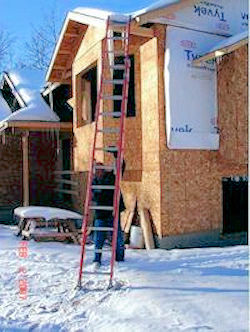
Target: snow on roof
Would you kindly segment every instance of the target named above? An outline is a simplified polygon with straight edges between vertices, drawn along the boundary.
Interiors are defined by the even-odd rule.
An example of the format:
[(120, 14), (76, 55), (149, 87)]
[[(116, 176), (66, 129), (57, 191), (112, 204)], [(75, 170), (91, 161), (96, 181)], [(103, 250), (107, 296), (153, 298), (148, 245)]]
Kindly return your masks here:
[(95, 18), (103, 20), (105, 20), (110, 16), (114, 19), (118, 21), (126, 21), (130, 15), (133, 18), (151, 11), (167, 7), (176, 3), (180, 2), (180, 0), (160, 0), (151, 5), (140, 10), (135, 11), (130, 13), (122, 13), (106, 11), (98, 9), (83, 7), (79, 7), (73, 10), (74, 13), (78, 13)]
[(180, 0), (160, 0), (149, 6), (137, 11), (135, 11), (129, 14), (133, 17), (131, 18), (134, 18), (141, 15), (145, 14), (151, 11), (161, 9), (172, 5), (176, 3), (180, 2)]
[(21, 218), (43, 218), (47, 220), (56, 219), (54, 218), (61, 219), (82, 219), (83, 217), (81, 214), (71, 211), (63, 209), (51, 207), (43, 206), (30, 206), (26, 207), (19, 207), (14, 210), (14, 215), (15, 215)]
[(1, 121), (5, 118), (9, 116), (11, 113), (11, 111), (8, 105), (2, 95), (0, 91), (0, 121)]
[(40, 71), (27, 69), (17, 70), (19, 71), (14, 70), (7, 73), (13, 84), (18, 93), (21, 97), (27, 106), (22, 108), (17, 111), (10, 114), (4, 119), (0, 119), (6, 122), (9, 121), (54, 121), (58, 122), (60, 120), (58, 116), (51, 109), (47, 104), (41, 95), (40, 91), (43, 86), (43, 76)]
[(75, 9), (70, 13), (80, 14), (83, 16), (91, 17), (93, 20), (93, 24), (95, 21), (95, 19), (104, 21), (108, 20), (109, 15), (111, 19), (119, 22), (125, 22), (128, 20), (129, 16), (130, 15), (116, 12), (107, 11), (93, 8), (91, 8), (83, 7), (79, 7)]

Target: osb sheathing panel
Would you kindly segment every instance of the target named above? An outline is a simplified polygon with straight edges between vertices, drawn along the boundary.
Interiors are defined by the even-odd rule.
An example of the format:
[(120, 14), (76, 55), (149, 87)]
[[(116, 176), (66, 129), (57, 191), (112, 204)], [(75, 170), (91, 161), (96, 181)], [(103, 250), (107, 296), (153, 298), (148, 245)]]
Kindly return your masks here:
[[(102, 30), (99, 30), (93, 27), (89, 27), (84, 38), (73, 64), (73, 90), (74, 92), (72, 100), (73, 103), (76, 107), (76, 98), (81, 94), (78, 92), (76, 92), (77, 85), (76, 84), (76, 76), (88, 69), (93, 63), (97, 62), (97, 70), (98, 76), (100, 76), (101, 68), (101, 56), (102, 46), (101, 39), (103, 35)], [(90, 151), (92, 147), (94, 134), (94, 128), (95, 124), (91, 123), (81, 127), (77, 127), (76, 115), (77, 111), (75, 106), (74, 111), (74, 117), (73, 121), (74, 125), (74, 170), (78, 172), (83, 172), (88, 170), (89, 165)], [(97, 155), (97, 161), (103, 162), (103, 153), (99, 152)], [(103, 140), (102, 135), (98, 135), (98, 145), (101, 146), (103, 145)]]
[[(247, 108), (247, 48), (244, 47), (223, 60), (219, 66), (218, 81), (218, 99), (220, 135), (220, 151), (169, 150), (166, 146), (165, 115), (165, 108), (160, 106), (160, 146), (161, 184), (161, 220), (163, 236), (222, 228), (222, 177), (247, 174)], [(162, 41), (158, 43), (159, 51), (159, 105), (164, 104), (164, 90), (161, 86), (164, 81), (163, 71), (164, 67)], [(162, 40), (164, 35), (161, 26), (157, 27)]]
[(247, 115), (248, 109), (247, 105), (248, 95), (247, 81), (248, 71), (248, 47), (246, 45), (224, 57), (218, 67), (218, 100), (220, 108), (219, 119), (219, 124), (221, 131), (220, 152), (225, 159), (237, 161), (238, 163), (245, 164), (247, 163), (247, 159), (248, 129)]
[(161, 207), (160, 172), (159, 145), (159, 126), (158, 97), (158, 61), (157, 38), (153, 38), (141, 46), (140, 50), (141, 68), (141, 93), (142, 125), (142, 165), (143, 167), (141, 189), (139, 207), (149, 209), (157, 231), (158, 235), (161, 236), (161, 212), (160, 205)]
[[(95, 123), (91, 123), (82, 127), (74, 129), (74, 170), (78, 172), (81, 171), (79, 172), (87, 171), (89, 166), (90, 151), (91, 151), (94, 138), (94, 129)], [(96, 157), (97, 161), (102, 162), (103, 162), (103, 154), (101, 151), (97, 153)], [(98, 146), (102, 146), (102, 135), (98, 135), (97, 142)]]
[[(89, 26), (75, 58), (74, 62), (76, 63), (77, 62), (82, 61), (82, 57), (86, 59), (93, 56), (94, 48), (95, 50), (96, 45), (101, 45), (101, 40), (104, 38), (105, 34), (105, 29), (100, 27), (99, 28), (91, 26)], [(80, 70), (80, 71), (86, 67), (83, 66)]]

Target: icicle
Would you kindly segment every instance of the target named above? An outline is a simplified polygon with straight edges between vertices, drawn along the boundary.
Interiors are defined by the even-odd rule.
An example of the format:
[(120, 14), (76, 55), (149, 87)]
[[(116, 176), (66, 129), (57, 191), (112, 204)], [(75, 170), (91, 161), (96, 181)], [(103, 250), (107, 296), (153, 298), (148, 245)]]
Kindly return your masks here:
[(59, 130), (56, 130), (56, 136), (57, 150), (57, 155), (59, 155), (60, 151), (60, 147), (59, 134)]
[(5, 145), (6, 143), (6, 139), (5, 132), (3, 132), (2, 135), (2, 144)]

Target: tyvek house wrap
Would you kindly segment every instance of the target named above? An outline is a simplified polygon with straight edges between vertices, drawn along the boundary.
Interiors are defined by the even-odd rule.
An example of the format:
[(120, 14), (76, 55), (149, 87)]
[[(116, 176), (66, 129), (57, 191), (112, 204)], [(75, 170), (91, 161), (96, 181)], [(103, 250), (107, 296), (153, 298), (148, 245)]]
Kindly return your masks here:
[(223, 37), (185, 29), (176, 27), (167, 26), (166, 43), (165, 66), (165, 85), (166, 107), (166, 120), (167, 144), (170, 149), (200, 149), (217, 150), (219, 147), (219, 135), (217, 131), (217, 83), (216, 66), (214, 61), (207, 62), (201, 67), (195, 67), (191, 62), (208, 48), (221, 41)]
[(5, 118), (0, 119), (0, 121), (4, 122), (13, 121), (48, 121), (57, 122), (60, 120), (56, 113), (52, 111), (50, 107), (46, 103), (41, 95), (40, 91), (43, 86), (43, 76), (39, 70), (35, 70), (23, 69), (25, 70), (13, 71), (8, 72), (8, 76), (9, 76), (18, 93), (25, 102), (26, 106), (10, 114), (6, 114)]

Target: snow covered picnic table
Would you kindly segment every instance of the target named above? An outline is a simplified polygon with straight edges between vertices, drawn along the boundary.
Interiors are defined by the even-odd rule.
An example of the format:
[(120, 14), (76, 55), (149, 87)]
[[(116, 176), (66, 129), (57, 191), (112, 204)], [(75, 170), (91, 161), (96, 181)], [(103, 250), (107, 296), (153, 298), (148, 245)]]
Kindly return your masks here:
[(63, 209), (51, 207), (43, 206), (29, 206), (27, 207), (19, 207), (14, 210), (14, 215), (19, 217), (22, 218), (42, 218), (46, 220), (57, 219), (80, 219), (80, 221), (83, 217), (81, 214), (71, 211)]
[(81, 231), (79, 225), (81, 225), (82, 215), (72, 211), (56, 208), (51, 207), (33, 206), (29, 206), (27, 207), (19, 207), (14, 210), (14, 216), (19, 219), (18, 227), (18, 231), (17, 235), (22, 235), (24, 239), (28, 240), (32, 238), (37, 240), (46, 239), (58, 239), (62, 241), (67, 239), (71, 239), (75, 243), (80, 243), (81, 239)]
[[(77, 282), (81, 246), (61, 243), (43, 243), (31, 241), (26, 243), (28, 254), (26, 258), (20, 257), (19, 249), (24, 243), (13, 235), (16, 227), (0, 225), (0, 332), (6, 332), (111, 332), (185, 332), (248, 332), (248, 246), (240, 246), (221, 248), (159, 250), (126, 250), (125, 261), (116, 267), (114, 283), (118, 286), (113, 290), (106, 290), (103, 286), (105, 281), (99, 277), (88, 275), (83, 278), (86, 289), (74, 290)], [(27, 284), (27, 299), (20, 299), (20, 281)], [(87, 251), (86, 270), (90, 269), (93, 256)], [(108, 267), (104, 259), (102, 268), (105, 272)]]

